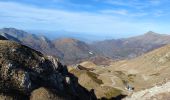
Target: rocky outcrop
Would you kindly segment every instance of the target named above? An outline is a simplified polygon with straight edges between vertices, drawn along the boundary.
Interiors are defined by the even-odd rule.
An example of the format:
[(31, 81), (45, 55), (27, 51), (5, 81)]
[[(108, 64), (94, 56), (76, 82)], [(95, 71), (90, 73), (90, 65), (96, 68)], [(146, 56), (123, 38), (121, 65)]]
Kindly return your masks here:
[(78, 84), (78, 79), (73, 75), (68, 72), (66, 66), (63, 66), (56, 58), (49, 56), (45, 56), (39, 52), (36, 51), (30, 48), (20, 44), (6, 40), (0, 40), (0, 99), (5, 100), (30, 100), (28, 99), (35, 100), (87, 100), (94, 100), (96, 99), (94, 94), (93, 93), (88, 91), (84, 88)]
[[(65, 100), (66, 96), (65, 98), (57, 95), (52, 91), (42, 87), (41, 88), (34, 90), (31, 94), (30, 100)], [(69, 99), (68, 97), (67, 99)]]
[(154, 87), (143, 90), (136, 92), (135, 92), (130, 96), (122, 100), (169, 100), (170, 94), (169, 90), (170, 92), (170, 82), (168, 82), (163, 84), (159, 86), (157, 86), (155, 85)]

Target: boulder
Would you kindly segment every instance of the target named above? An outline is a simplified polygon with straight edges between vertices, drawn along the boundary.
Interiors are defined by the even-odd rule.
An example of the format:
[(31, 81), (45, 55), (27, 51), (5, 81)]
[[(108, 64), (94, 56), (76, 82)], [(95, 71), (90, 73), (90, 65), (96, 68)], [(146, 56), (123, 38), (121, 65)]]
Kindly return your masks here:
[(65, 97), (64, 99), (63, 97), (55, 94), (58, 94), (53, 91), (43, 87), (40, 88), (35, 90), (31, 93), (31, 95), (30, 100), (67, 100), (65, 99), (69, 100), (69, 99)]

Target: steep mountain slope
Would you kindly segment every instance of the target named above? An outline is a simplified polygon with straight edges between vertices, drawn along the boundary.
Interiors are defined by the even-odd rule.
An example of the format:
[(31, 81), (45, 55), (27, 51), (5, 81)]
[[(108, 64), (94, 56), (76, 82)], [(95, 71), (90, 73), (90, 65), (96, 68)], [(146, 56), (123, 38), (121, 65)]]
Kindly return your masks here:
[[(67, 63), (76, 62), (78, 62), (82, 60), (82, 59), (86, 59), (92, 56), (93, 56), (92, 52), (87, 44), (81, 41), (73, 39), (67, 38), (62, 38), (64, 39), (60, 39), (53, 41), (53, 42), (56, 48), (60, 50), (64, 55), (64, 61), (67, 61)], [(69, 61), (71, 62), (68, 62)]]
[(16, 42), (21, 43), (21, 41), (20, 41), (16, 38), (8, 34), (4, 33), (0, 33), (0, 35), (6, 38)]
[(131, 77), (129, 78), (131, 79), (126, 81), (131, 84), (135, 89), (135, 91), (136, 91), (149, 88), (155, 86), (157, 83), (157, 85), (162, 84), (170, 80), (169, 76), (170, 66), (170, 45), (169, 45), (162, 47), (146, 54), (137, 58), (131, 60), (121, 61), (113, 63), (108, 67), (104, 70), (111, 71), (118, 71), (123, 73), (127, 76), (133, 76)]
[(116, 58), (122, 59), (129, 58), (133, 58), (137, 56), (141, 55), (156, 48), (158, 48), (165, 45), (166, 44), (170, 44), (170, 36), (168, 35), (163, 35), (149, 31), (143, 35), (130, 38), (121, 39), (115, 40), (109, 40), (93, 43), (91, 46), (95, 52), (96, 51), (99, 54), (103, 56), (110, 57), (114, 59), (118, 59)]
[(42, 52), (44, 54), (55, 56), (56, 56), (62, 60), (65, 64), (75, 64), (77, 62), (81, 61), (83, 59), (87, 59), (92, 56), (93, 56), (92, 52), (87, 44), (81, 41), (69, 38), (58, 39), (53, 41), (48, 40), (47, 38), (43, 36), (39, 36), (31, 34), (28, 33), (21, 30), (20, 30), (13, 28), (5, 28), (0, 30), (0, 35), (1, 35), (11, 40), (21, 43), (37, 50)]
[(38, 36), (31, 34), (28, 33), (24, 31), (13, 28), (4, 28), (0, 30), (0, 35), (1, 35), (7, 38), (7, 39), (15, 41), (21, 43), (37, 50), (42, 52), (42, 53), (50, 55), (60, 57), (58, 58), (62, 58), (62, 53), (56, 48), (53, 47), (55, 46), (51, 43), (52, 42), (45, 37), (43, 36)]
[(82, 61), (89, 60), (99, 65), (101, 64), (104, 65), (108, 65), (109, 62), (110, 64), (111, 59), (116, 60), (133, 58), (148, 52), (152, 50), (163, 46), (170, 43), (170, 37), (169, 35), (165, 35), (159, 34), (152, 32), (148, 32), (143, 35), (130, 38), (111, 40), (101, 41), (90, 44), (86, 44), (86, 43), (75, 39), (67, 38), (57, 39), (53, 41), (47, 39), (46, 37), (30, 34), (21, 30), (19, 30), (12, 28), (3, 28), (5, 29), (0, 29), (0, 35), (1, 35), (9, 39), (23, 44), (42, 52), (44, 54), (55, 56), (56, 56), (61, 59), (63, 63), (70, 65), (78, 63)]
[(144, 88), (148, 88), (155, 85), (156, 84), (161, 84), (169, 80), (170, 78), (167, 76), (169, 76), (170, 66), (170, 46), (168, 45), (161, 48), (155, 50), (137, 58), (130, 60), (116, 62), (111, 64), (110, 67), (106, 68), (107, 70), (114, 71), (119, 71), (124, 73), (127, 75), (135, 76), (131, 79), (134, 81), (130, 83), (135, 87), (135, 90), (140, 90)]
[[(98, 65), (98, 67), (93, 67), (93, 70), (79, 69), (76, 68), (76, 70), (72, 69), (71, 72), (73, 71), (75, 74), (75, 75), (79, 77), (79, 80), (83, 80), (84, 83), (80, 82), (83, 86), (88, 88), (89, 87), (85, 85), (91, 83), (85, 83), (88, 81), (85, 81), (85, 80), (87, 76), (81, 77), (80, 78), (81, 74), (86, 74), (82, 72), (77, 75), (76, 72), (79, 72), (75, 70), (86, 71), (90, 72), (90, 73), (95, 75), (97, 77), (95, 78), (103, 82), (98, 87), (93, 89), (97, 90), (98, 88), (103, 88), (105, 86), (112, 88), (116, 88), (116, 89), (121, 91), (121, 94), (124, 94), (129, 95), (134, 92), (138, 91), (142, 91), (138, 93), (140, 94), (144, 92), (143, 90), (150, 91), (146, 89), (148, 89), (153, 87), (160, 86), (160, 88), (165, 87), (160, 85), (170, 82), (170, 56), (170, 45), (166, 45), (162, 47), (145, 54), (139, 57), (128, 60), (123, 60), (115, 62), (111, 62), (110, 64), (105, 67)], [(158, 94), (159, 95), (164, 95), (164, 93), (167, 98), (168, 96), (169, 95), (165, 93), (169, 90), (163, 91), (165, 90), (163, 89), (162, 88), (161, 92), (155, 92), (156, 98)], [(154, 91), (157, 91), (157, 88), (153, 88)], [(146, 92), (146, 96), (151, 94)], [(85, 64), (83, 67), (88, 68)], [(142, 98), (141, 96), (139, 99)], [(152, 97), (152, 96), (153, 95), (149, 96)], [(168, 88), (169, 89), (169, 85)]]
[[(127, 71), (132, 74), (139, 73), (145, 73), (145, 74), (158, 71), (161, 71), (162, 68), (165, 68), (169, 66), (170, 49), (170, 45), (169, 45), (162, 47), (146, 54), (144, 55), (131, 60), (127, 60), (121, 61), (114, 63), (111, 64), (114, 66), (120, 66), (122, 67), (115, 67), (116, 69), (120, 69), (126, 71)], [(130, 69), (134, 69), (134, 71), (130, 71)], [(121, 65), (125, 64), (126, 65), (122, 66)], [(164, 69), (163, 71), (165, 71)]]
[(102, 80), (98, 79), (98, 75), (92, 72), (91, 72), (84, 70), (72, 69), (70, 72), (77, 76), (80, 79), (78, 80), (80, 84), (89, 90), (93, 89), (94, 91), (94, 92), (99, 100), (101, 99), (106, 100), (121, 100), (119, 99), (114, 99), (112, 98), (117, 98), (121, 95), (122, 91), (116, 88), (109, 86), (104, 86)]
[(91, 92), (88, 91), (84, 88), (78, 84), (78, 79), (73, 75), (68, 72), (66, 66), (64, 66), (55, 58), (51, 56), (45, 56), (39, 52), (32, 49), (23, 45), (21, 45), (15, 42), (12, 42), (0, 37), (0, 38), (4, 40), (0, 40), (0, 99), (7, 100), (61, 100), (96, 100), (95, 95)]
[(0, 35), (0, 40), (8, 40), (6, 38)]

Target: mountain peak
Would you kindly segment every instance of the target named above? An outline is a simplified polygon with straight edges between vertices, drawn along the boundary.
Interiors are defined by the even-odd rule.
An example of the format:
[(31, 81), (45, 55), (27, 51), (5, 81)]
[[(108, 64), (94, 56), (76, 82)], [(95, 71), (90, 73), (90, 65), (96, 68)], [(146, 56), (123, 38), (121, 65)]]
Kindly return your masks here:
[(144, 34), (146, 35), (157, 35), (159, 34), (152, 31), (149, 31)]
[(23, 32), (25, 31), (14, 28), (3, 28), (0, 30), (4, 31), (17, 32)]
[(29, 34), (26, 32), (25, 31), (14, 28), (2, 28), (4, 29), (0, 29), (0, 32), (4, 33), (8, 33), (7, 34), (16, 38), (20, 38), (28, 36)]

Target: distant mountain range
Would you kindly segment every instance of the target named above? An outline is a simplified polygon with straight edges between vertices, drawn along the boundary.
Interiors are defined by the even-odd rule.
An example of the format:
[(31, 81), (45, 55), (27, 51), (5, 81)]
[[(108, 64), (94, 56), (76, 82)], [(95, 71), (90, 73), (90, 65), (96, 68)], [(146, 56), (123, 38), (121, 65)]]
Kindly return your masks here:
[(38, 36), (33, 34), (28, 33), (24, 31), (13, 28), (4, 28), (0, 30), (0, 35), (1, 35), (7, 38), (7, 39), (22, 43), (23, 44), (35, 49), (42, 52), (42, 53), (50, 55), (55, 55), (59, 57), (63, 56), (62, 55), (62, 53), (58, 50), (55, 48), (54, 49), (54, 45), (51, 42), (51, 41), (47, 39), (48, 38), (42, 36)]
[(115, 59), (120, 59), (133, 58), (143, 54), (147, 52), (160, 47), (170, 43), (170, 36), (168, 35), (164, 35), (152, 32), (151, 30), (143, 35), (138, 36), (129, 38), (120, 39), (114, 40), (116, 39), (110, 40), (108, 40), (96, 42), (91, 45), (91, 48), (98, 54), (103, 56), (108, 57)]
[(4, 29), (0, 29), (0, 35), (1, 35), (7, 38), (7, 39), (15, 41), (21, 43), (39, 51), (40, 51), (45, 54), (49, 55), (56, 56), (62, 60), (66, 64), (72, 64), (77, 62), (75, 61), (79, 61), (83, 59), (89, 58), (92, 54), (90, 54), (90, 50), (91, 51), (87, 44), (81, 41), (73, 39), (66, 38), (54, 40), (52, 41), (43, 36), (40, 36), (33, 34), (28, 33), (24, 31), (13, 28), (2, 28)]
[[(28, 85), (28, 90), (30, 85), (26, 83), (33, 81), (33, 88), (37, 89), (45, 84), (52, 85), (52, 88), (56, 86), (61, 86), (55, 83), (62, 82), (60, 83), (66, 82), (72, 86), (73, 91), (70, 93), (74, 95), (75, 91), (79, 92), (82, 88), (77, 85), (78, 83), (90, 91), (93, 88), (92, 92), (86, 94), (84, 90), (79, 93), (89, 96), (90, 95), (93, 97), (91, 93), (94, 92), (98, 99), (106, 98), (107, 99), (114, 99), (120, 96), (122, 98), (133, 93), (131, 97), (136, 99), (134, 100), (139, 100), (143, 98), (150, 100), (152, 100), (153, 96), (166, 95), (162, 97), (169, 98), (169, 94), (170, 84), (168, 81), (170, 80), (169, 75), (170, 67), (170, 35), (159, 34), (154, 32), (150, 31), (142, 35), (129, 38), (107, 40), (95, 42), (90, 44), (75, 39), (69, 38), (63, 38), (51, 40), (43, 36), (36, 35), (20, 30), (13, 28), (5, 28), (0, 30), (1, 49), (2, 55), (0, 63), (2, 63), (1, 68), (1, 87), (6, 86), (12, 83), (11, 87), (7, 90), (10, 91), (10, 88), (20, 90), (22, 91), (22, 88), (27, 90), (27, 86), (20, 87), (20, 85)], [(62, 65), (55, 57), (59, 58), (66, 64), (67, 64), (73, 67), (68, 67), (69, 71), (65, 69), (66, 67)], [(32, 80), (28, 81), (29, 77), (25, 77), (27, 74), (27, 70)], [(43, 56), (40, 52), (49, 55), (53, 56)], [(72, 75), (73, 74), (79, 78), (75, 80)], [(31, 48), (18, 44), (19, 43), (29, 46)], [(70, 80), (73, 78), (74, 83), (70, 83)], [(55, 74), (51, 68), (57, 70)], [(61, 77), (56, 77), (58, 74), (59, 71)], [(16, 42), (7, 41), (5, 40), (8, 39)], [(158, 91), (157, 85), (161, 86)], [(34, 51), (35, 48), (39, 52)], [(25, 84), (19, 84), (21, 83), (26, 82)], [(154, 92), (154, 95), (149, 94)], [(123, 100), (128, 100), (128, 97)], [(38, 80), (40, 79), (40, 84)], [(39, 86), (35, 88), (34, 86)], [(65, 88), (62, 89), (65, 91)], [(23, 66), (23, 68), (19, 68)], [(22, 79), (24, 80), (17, 80)]]
[(95, 42), (90, 44), (82, 41), (70, 38), (63, 38), (59, 39), (51, 40), (43, 36), (36, 35), (20, 30), (13, 28), (2, 28), (4, 29), (0, 29), (0, 34), (10, 40), (16, 41), (42, 52), (43, 53), (49, 55), (56, 56), (62, 60), (65, 64), (75, 64), (84, 60), (86, 60), (90, 58), (99, 57), (105, 57), (110, 58), (114, 60), (118, 59), (122, 59), (133, 58), (143, 54), (156, 48), (158, 48), (167, 44), (170, 44), (170, 36), (168, 35), (164, 35), (152, 32), (148, 32), (143, 35), (129, 38), (108, 40)]
[(63, 59), (65, 59), (63, 60), (68, 62), (66, 63), (73, 63), (81, 61), (82, 59), (86, 59), (91, 57), (94, 56), (93, 53), (90, 48), (89, 45), (84, 42), (77, 40), (69, 38), (64, 38), (62, 39), (58, 39), (53, 41), (53, 44), (56, 46), (54, 47), (61, 51), (64, 55)]

